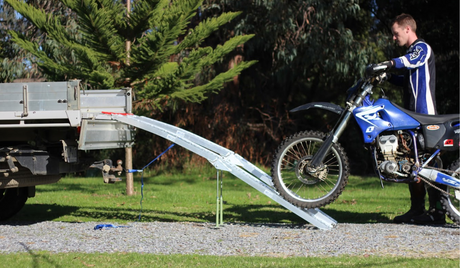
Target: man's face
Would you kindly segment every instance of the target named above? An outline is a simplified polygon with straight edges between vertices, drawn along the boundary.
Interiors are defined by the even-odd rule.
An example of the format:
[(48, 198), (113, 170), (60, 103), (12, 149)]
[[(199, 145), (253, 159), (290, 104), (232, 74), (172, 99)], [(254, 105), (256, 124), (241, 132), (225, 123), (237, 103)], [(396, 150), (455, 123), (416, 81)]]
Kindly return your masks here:
[(409, 30), (410, 30), (409, 26), (400, 26), (399, 24), (395, 23), (394, 23), (391, 29), (393, 36), (393, 40), (400, 46), (409, 46), (410, 44), (408, 45), (409, 34)]

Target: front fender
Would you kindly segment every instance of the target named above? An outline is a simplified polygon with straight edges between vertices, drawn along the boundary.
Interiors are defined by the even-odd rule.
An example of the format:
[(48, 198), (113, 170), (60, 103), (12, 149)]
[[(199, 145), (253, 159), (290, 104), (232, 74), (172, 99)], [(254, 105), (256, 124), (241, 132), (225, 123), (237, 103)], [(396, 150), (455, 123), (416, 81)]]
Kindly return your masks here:
[(344, 109), (340, 106), (335, 104), (324, 102), (316, 102), (312, 103), (308, 103), (297, 107), (289, 111), (292, 112), (297, 112), (301, 111), (315, 108), (322, 109), (333, 112), (339, 114), (341, 114), (342, 113)]

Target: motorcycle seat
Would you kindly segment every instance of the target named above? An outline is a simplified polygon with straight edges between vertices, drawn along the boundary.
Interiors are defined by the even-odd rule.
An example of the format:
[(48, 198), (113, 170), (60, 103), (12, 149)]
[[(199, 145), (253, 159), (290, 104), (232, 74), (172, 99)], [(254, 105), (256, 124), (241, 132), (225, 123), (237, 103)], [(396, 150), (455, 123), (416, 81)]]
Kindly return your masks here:
[(393, 103), (396, 107), (410, 116), (416, 120), (422, 124), (420, 125), (435, 124), (443, 124), (450, 121), (455, 120), (460, 120), (460, 114), (453, 114), (433, 115), (423, 114), (414, 112), (403, 108)]

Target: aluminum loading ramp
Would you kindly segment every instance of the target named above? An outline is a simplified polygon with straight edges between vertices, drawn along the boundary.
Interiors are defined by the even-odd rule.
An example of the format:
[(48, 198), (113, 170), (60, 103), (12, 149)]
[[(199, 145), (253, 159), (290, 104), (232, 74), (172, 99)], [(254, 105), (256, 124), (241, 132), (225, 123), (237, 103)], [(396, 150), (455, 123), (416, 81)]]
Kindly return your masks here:
[(302, 209), (295, 206), (282, 198), (275, 189), (270, 176), (237, 154), (219, 145), (190, 132), (166, 123), (145, 117), (128, 114), (120, 114), (109, 113), (96, 116), (96, 120), (115, 120), (149, 132), (169, 140), (207, 159), (217, 170), (228, 171), (254, 188), (313, 225), (320, 229), (329, 230), (334, 227), (337, 223), (334, 219), (318, 209)]

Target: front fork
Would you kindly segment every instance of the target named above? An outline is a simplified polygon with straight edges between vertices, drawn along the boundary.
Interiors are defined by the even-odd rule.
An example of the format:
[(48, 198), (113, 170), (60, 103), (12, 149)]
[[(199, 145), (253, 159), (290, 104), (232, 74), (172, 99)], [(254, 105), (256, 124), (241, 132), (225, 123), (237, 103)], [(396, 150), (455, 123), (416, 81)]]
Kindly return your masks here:
[(327, 153), (328, 153), (334, 143), (336, 143), (345, 129), (355, 107), (361, 105), (363, 101), (368, 94), (372, 93), (373, 83), (367, 83), (363, 86), (363, 90), (351, 103), (347, 102), (347, 108), (343, 111), (337, 124), (323, 143), (317, 153), (313, 157), (308, 167), (309, 171), (313, 173), (323, 168), (323, 162)]
[(344, 110), (341, 116), (337, 126), (331, 131), (329, 135), (326, 139), (322, 144), (317, 153), (313, 156), (308, 168), (311, 172), (315, 172), (317, 170), (322, 168), (324, 159), (326, 155), (330, 150), (332, 146), (336, 143), (341, 135), (345, 129), (352, 114), (352, 112), (348, 110)]

